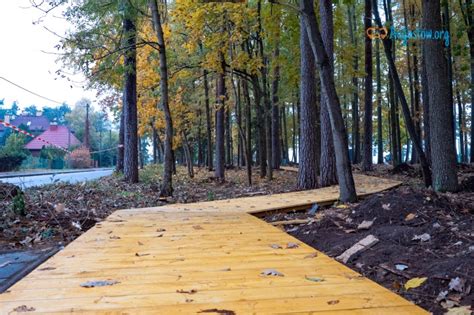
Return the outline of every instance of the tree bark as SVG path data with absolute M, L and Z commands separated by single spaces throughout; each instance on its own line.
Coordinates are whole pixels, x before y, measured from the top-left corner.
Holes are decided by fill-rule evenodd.
M 372 98 L 373 94 L 372 77 L 373 72 L 372 67 L 372 40 L 367 36 L 365 36 L 365 97 L 364 120 L 364 145 L 363 147 L 364 151 L 362 165 L 362 171 L 368 171 L 372 169 L 372 131 L 373 127 L 372 118 Z M 365 0 L 364 30 L 372 26 L 371 19 L 372 21 L 371 0 Z
M 433 184 L 433 188 L 437 191 L 456 191 L 458 187 L 456 164 L 456 155 L 452 123 L 453 119 L 452 108 L 448 108 L 451 103 L 450 99 L 448 76 L 448 64 L 445 58 L 443 44 L 439 41 L 427 40 L 423 42 L 425 56 L 425 60 L 430 60 L 426 65 L 427 79 L 429 83 L 428 88 L 430 103 L 430 128 L 431 138 L 430 144 L 432 156 Z M 440 15 L 440 0 L 423 0 L 423 15 L 422 19 L 424 28 L 432 30 L 440 30 L 442 25 Z
M 277 42 L 275 48 L 273 57 L 276 63 L 273 74 L 272 89 L 272 120 L 271 127 L 272 153 L 272 167 L 275 169 L 279 169 L 281 160 L 280 129 L 280 119 L 279 98 L 278 93 L 280 76 L 279 57 L 280 53 L 279 42 Z
M 126 70 L 124 74 L 123 106 L 124 114 L 124 179 L 130 183 L 137 183 L 139 179 L 138 168 L 138 146 L 137 123 L 137 93 L 136 70 L 136 38 L 137 34 L 133 9 L 127 1 L 124 1 L 124 17 L 123 22 L 124 44 L 125 48 L 124 66 Z
M 316 70 L 314 57 L 305 28 L 303 17 L 300 17 L 300 27 L 301 25 L 300 38 L 301 63 L 300 70 L 300 90 L 301 112 L 301 145 L 299 148 L 299 153 L 300 161 L 298 171 L 297 187 L 300 189 L 313 189 L 318 187 L 318 180 L 319 162 L 317 137 L 318 109 L 316 89 Z
M 156 33 L 158 42 L 159 51 L 160 69 L 159 67 L 160 75 L 161 106 L 164 112 L 165 120 L 164 158 L 163 182 L 161 186 L 160 197 L 166 197 L 171 196 L 173 192 L 172 183 L 172 177 L 174 165 L 174 162 L 172 150 L 173 130 L 172 119 L 169 104 L 168 81 L 168 74 L 166 49 L 160 13 L 157 2 L 156 0 L 149 0 L 149 4 L 152 15 L 154 29 Z
M 118 172 L 123 173 L 124 169 L 124 118 L 125 110 L 122 106 L 122 110 L 120 116 L 119 138 L 119 140 L 117 152 L 117 157 L 116 172 Z M 123 105 L 125 105 L 125 101 L 123 101 Z
M 383 139 L 383 127 L 382 104 L 381 83 L 381 79 L 380 56 L 380 43 L 377 39 L 376 44 L 376 74 L 377 88 L 376 92 L 377 96 L 376 95 L 377 101 L 377 159 L 377 164 L 384 164 L 383 150 L 384 152 Z
M 357 74 L 353 74 L 352 79 L 353 90 L 352 101 L 352 140 L 352 163 L 357 164 L 360 160 L 360 144 L 359 121 L 359 91 Z M 351 38 L 351 42 L 357 51 L 357 36 L 353 33 L 357 33 L 357 22 L 355 16 L 355 5 L 348 6 L 349 33 Z M 353 71 L 358 73 L 358 55 L 356 51 L 353 57 Z
M 212 137 L 212 130 L 211 113 L 209 95 L 208 72 L 208 71 L 204 69 L 203 72 L 204 89 L 205 95 L 205 100 L 206 120 L 206 124 L 207 128 L 206 132 L 207 136 L 207 167 L 209 171 L 213 171 L 213 160 Z
M 320 80 L 317 81 L 321 91 L 320 102 L 320 117 L 321 125 L 319 126 L 315 123 L 318 128 L 316 132 L 320 132 L 320 138 L 315 141 L 320 143 L 319 151 L 320 151 L 319 165 L 320 183 L 321 187 L 324 187 L 337 184 L 337 170 L 333 136 L 329 112 L 329 101 L 320 81 Z M 332 0 L 320 0 L 320 10 L 322 33 L 321 33 L 323 44 L 325 48 L 331 68 L 334 70 L 333 52 L 334 40 L 333 23 Z
M 251 124 L 251 105 L 249 93 L 248 82 L 245 80 L 243 80 L 242 83 L 243 94 L 245 99 L 246 104 L 245 113 L 246 135 L 246 140 L 244 144 L 245 149 L 246 161 L 247 178 L 249 186 L 253 185 L 252 184 L 252 148 L 251 141 L 252 137 Z
M 301 12 L 304 18 L 305 27 L 314 56 L 319 68 L 322 86 L 328 102 L 327 106 L 329 111 L 336 158 L 336 162 L 340 194 L 340 200 L 343 202 L 352 202 L 358 199 L 357 197 L 354 183 L 348 149 L 347 135 L 337 94 L 334 79 L 334 72 L 324 45 L 315 14 L 314 9 L 314 5 L 312 0 L 300 0 Z
M 215 177 L 220 181 L 225 181 L 225 120 L 225 99 L 226 95 L 225 84 L 225 60 L 223 55 L 221 52 L 220 57 L 221 67 L 221 71 L 218 75 L 217 90 L 218 100 L 217 98 L 218 107 L 216 110 L 216 121 L 215 125 L 216 135 L 215 134 L 216 142 L 216 154 Z

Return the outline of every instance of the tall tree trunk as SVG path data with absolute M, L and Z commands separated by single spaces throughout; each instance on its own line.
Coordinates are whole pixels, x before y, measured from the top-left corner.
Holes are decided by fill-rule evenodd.
M 206 123 L 207 131 L 206 129 L 207 139 L 206 143 L 207 145 L 207 167 L 209 171 L 213 171 L 213 160 L 212 137 L 212 128 L 211 113 L 209 95 L 209 94 L 208 71 L 204 69 L 203 72 L 204 89 L 205 95 L 205 101 L 206 119 Z
M 168 74 L 166 49 L 160 13 L 157 2 L 156 0 L 149 0 L 149 4 L 152 15 L 154 28 L 158 41 L 160 65 L 159 69 L 160 73 L 161 106 L 164 112 L 165 120 L 164 158 L 163 181 L 161 187 L 160 196 L 163 197 L 171 196 L 173 192 L 172 183 L 172 177 L 174 165 L 172 150 L 173 131 L 172 118 L 169 106 L 168 79 Z
M 127 182 L 134 183 L 138 182 L 139 178 L 138 169 L 138 146 L 137 123 L 137 96 L 136 67 L 136 38 L 137 34 L 135 22 L 135 15 L 131 6 L 127 1 L 124 1 L 124 14 L 123 25 L 124 41 L 123 45 L 128 48 L 125 49 L 124 66 L 126 70 L 124 74 L 123 106 L 124 114 L 124 178 Z
M 324 45 L 314 10 L 314 4 L 312 0 L 300 0 L 301 13 L 304 18 L 305 30 L 308 36 L 314 56 L 319 68 L 321 82 L 326 99 L 331 123 L 335 152 L 340 195 L 341 202 L 352 202 L 358 199 L 357 197 L 354 183 L 348 149 L 347 135 L 337 94 L 334 79 L 334 72 Z
M 301 25 L 300 38 L 301 64 L 300 69 L 300 89 L 301 111 L 301 145 L 299 148 L 299 153 L 300 161 L 298 171 L 297 187 L 300 189 L 313 189 L 318 187 L 318 180 L 319 162 L 317 137 L 318 109 L 316 89 L 316 71 L 314 56 L 309 41 L 302 15 L 300 17 L 300 27 Z
M 158 151 L 158 147 L 157 138 L 158 136 L 156 128 L 154 126 L 154 122 L 151 122 L 150 125 L 152 126 L 150 126 L 152 130 L 152 141 L 153 159 L 153 164 L 157 164 L 158 162 L 158 157 L 157 155 Z
M 365 82 L 365 97 L 364 120 L 364 145 L 363 147 L 364 151 L 362 165 L 362 170 L 367 171 L 372 170 L 372 131 L 373 127 L 372 118 L 372 98 L 373 94 L 372 77 L 373 72 L 372 67 L 372 40 L 367 36 L 365 36 L 365 75 L 366 73 Z M 365 0 L 364 29 L 368 29 L 372 26 L 371 19 L 372 21 L 371 0 Z
M 245 147 L 246 161 L 247 177 L 249 186 L 253 185 L 252 184 L 252 148 L 251 141 L 252 137 L 251 124 L 251 105 L 249 93 L 248 82 L 243 79 L 242 84 L 243 93 L 246 104 L 245 113 L 246 135 L 246 140 L 244 144 Z
M 320 155 L 319 169 L 318 169 L 320 176 L 320 183 L 321 187 L 324 187 L 337 184 L 337 171 L 334 144 L 329 111 L 329 101 L 320 81 L 318 80 L 321 92 L 320 111 L 320 119 L 321 123 L 320 127 L 315 123 L 318 128 L 316 132 L 320 132 L 321 135 L 319 141 L 316 137 L 316 141 L 320 143 L 319 149 Z M 324 47 L 328 57 L 328 61 L 333 72 L 334 70 L 333 52 L 334 40 L 333 23 L 332 0 L 320 0 L 320 11 L 322 32 L 321 34 Z
M 293 163 L 297 163 L 297 133 L 296 114 L 296 108 L 295 103 L 297 102 L 292 102 L 292 127 L 293 131 L 292 136 L 292 161 Z
M 225 113 L 225 97 L 226 93 L 225 82 L 225 62 L 224 55 L 220 52 L 221 71 L 222 72 L 218 73 L 217 92 L 218 98 L 217 96 L 218 107 L 216 110 L 216 121 L 215 126 L 216 133 L 215 137 L 216 141 L 216 157 L 215 176 L 218 180 L 223 181 L 225 180 Z
M 118 172 L 123 173 L 124 169 L 124 122 L 125 108 L 122 108 L 122 110 L 120 116 L 119 138 L 119 140 L 117 152 L 117 157 L 116 172 Z M 125 101 L 123 101 L 123 105 L 125 105 Z
M 264 52 L 264 48 L 263 39 L 261 35 L 263 31 L 262 24 L 261 4 L 262 0 L 258 0 L 257 6 L 258 22 L 257 42 L 258 44 L 259 54 L 263 61 L 263 65 L 261 68 L 262 83 L 263 105 L 264 125 L 265 139 L 266 167 L 267 165 L 266 174 L 267 179 L 271 180 L 273 178 L 272 159 L 272 141 L 271 136 L 272 124 L 272 120 L 271 116 L 272 106 L 270 100 L 268 91 L 267 78 L 268 72 L 267 74 L 268 61 Z
M 416 135 L 414 125 L 411 116 L 409 107 L 405 97 L 398 73 L 394 61 L 391 49 L 392 47 L 391 39 L 387 36 L 382 40 L 387 61 L 388 61 L 390 72 L 397 94 L 402 106 L 405 123 L 414 147 L 419 155 L 425 184 L 428 188 L 431 184 L 431 174 L 429 165 L 421 145 L 420 141 Z M 377 0 L 373 0 L 373 11 L 376 23 L 378 27 L 382 27 L 382 23 L 378 11 Z
M 237 128 L 239 132 L 243 130 L 242 121 L 242 113 L 241 90 L 241 81 L 237 79 L 237 85 L 236 87 L 234 82 L 233 80 L 233 85 L 235 94 L 236 116 L 237 124 Z M 238 135 L 237 140 L 237 165 L 239 168 L 245 164 L 244 151 L 242 137 Z
M 453 69 L 452 52 L 451 41 L 449 41 L 448 45 L 445 49 L 445 57 L 447 60 L 447 68 L 448 84 L 449 100 L 449 104 L 446 104 L 451 114 L 451 127 L 453 130 L 452 134 L 454 143 L 456 142 L 455 137 L 455 121 L 454 106 L 453 83 Z M 451 34 L 450 25 L 450 17 L 449 0 L 443 0 L 443 14 L 444 19 L 443 23 L 443 27 L 447 32 Z M 455 151 L 456 153 L 456 146 Z
M 282 147 L 282 161 L 283 159 L 285 165 L 287 165 L 289 161 L 289 145 L 288 136 L 287 115 L 287 109 L 284 102 L 283 104 L 282 102 L 281 111 L 281 119 L 283 128 Z
M 264 123 L 264 109 L 262 104 L 262 100 L 261 91 L 259 83 L 258 76 L 254 75 L 252 78 L 252 84 L 253 88 L 256 107 L 257 132 L 257 136 L 258 140 L 257 142 L 258 150 L 257 148 L 258 156 L 257 160 L 260 168 L 260 177 L 263 178 L 266 176 L 267 169 L 266 156 L 266 136 Z
M 359 121 L 359 91 L 357 74 L 358 70 L 358 62 L 357 45 L 358 43 L 356 34 L 357 32 L 357 21 L 355 17 L 355 5 L 349 5 L 348 8 L 349 30 L 352 45 L 355 47 L 356 52 L 353 57 L 353 70 L 355 73 L 352 77 L 352 87 L 353 91 L 352 102 L 352 162 L 355 164 L 359 163 L 360 151 L 360 144 Z
M 417 58 L 418 50 L 418 46 L 414 43 L 413 63 L 414 81 L 414 108 L 415 116 L 414 114 L 415 131 L 419 139 L 421 139 L 421 135 L 420 112 L 420 84 L 418 66 L 418 56 Z M 415 163 L 418 161 L 418 157 L 416 153 L 416 150 L 412 150 L 411 163 Z
M 380 57 L 380 41 L 376 40 L 376 71 L 377 91 L 376 89 L 377 99 L 377 164 L 384 164 L 383 151 L 384 151 L 383 144 L 383 125 L 382 118 L 383 120 L 382 111 L 382 105 L 381 82 L 381 78 Z
M 272 144 L 272 166 L 275 170 L 280 168 L 281 155 L 280 136 L 280 117 L 279 98 L 278 94 L 280 75 L 279 58 L 280 52 L 279 43 L 277 41 L 273 56 L 276 63 L 273 74 L 272 89 L 272 117 L 271 130 L 272 138 L 271 136 Z
M 433 188 L 437 191 L 456 191 L 458 187 L 456 164 L 456 157 L 452 124 L 452 109 L 446 105 L 451 103 L 450 98 L 448 76 L 448 66 L 447 61 L 444 56 L 444 50 L 442 42 L 427 40 L 423 42 L 424 48 L 425 58 L 431 62 L 426 63 L 427 79 L 429 83 L 428 88 L 430 103 L 430 128 L 431 138 L 430 144 L 432 156 L 433 184 Z M 424 28 L 432 30 L 441 30 L 440 5 L 439 0 L 423 0 L 423 15 L 422 19 Z
M 194 178 L 194 173 L 193 164 L 192 155 L 189 143 L 185 131 L 182 131 L 181 134 L 183 141 L 183 146 L 186 163 L 187 167 L 188 175 L 190 178 Z
M 198 154 L 198 167 L 201 167 L 204 163 L 204 153 L 202 137 L 202 112 L 200 107 L 197 112 L 198 118 L 197 134 Z M 199 106 L 201 105 L 199 102 Z
M 430 106 L 428 88 L 428 84 L 426 70 L 426 63 L 425 58 L 424 47 L 422 47 L 421 73 L 422 102 L 423 104 L 423 139 L 427 160 L 431 165 L 431 159 L 430 138 L 430 130 L 429 111 Z
M 464 118 L 463 105 L 461 99 L 459 88 L 457 86 L 456 91 L 456 96 L 458 107 L 458 125 L 460 144 L 460 162 L 463 163 L 467 160 L 465 158 L 464 143 L 464 121 L 463 116 Z

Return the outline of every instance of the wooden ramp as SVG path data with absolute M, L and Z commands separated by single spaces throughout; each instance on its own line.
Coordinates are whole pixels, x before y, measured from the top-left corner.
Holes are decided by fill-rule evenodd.
M 107 314 L 265 314 L 292 313 L 345 314 L 428 314 L 425 311 L 276 228 L 245 212 L 250 209 L 271 210 L 275 206 L 265 204 L 260 197 L 242 199 L 238 209 L 237 202 L 213 202 L 223 208 L 216 209 L 201 205 L 175 205 L 150 209 L 117 211 L 103 222 L 98 224 L 0 296 L 0 315 L 28 310 L 32 313 L 68 313 L 73 312 Z M 108 286 L 87 288 L 83 286 L 90 281 L 110 281 Z M 285 194 L 285 198 L 274 196 L 281 199 L 293 200 L 292 194 Z M 268 273 L 277 272 L 282 276 L 264 275 L 264 271 Z

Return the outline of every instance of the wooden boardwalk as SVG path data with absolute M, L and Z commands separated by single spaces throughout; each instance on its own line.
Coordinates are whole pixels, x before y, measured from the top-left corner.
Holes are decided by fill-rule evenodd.
M 0 315 L 25 310 L 40 313 L 68 313 L 72 312 L 107 314 L 266 314 L 291 313 L 346 314 L 428 314 L 426 312 L 332 259 L 246 212 L 267 211 L 275 209 L 275 203 L 282 207 L 301 206 L 302 200 L 307 200 L 307 205 L 329 199 L 326 191 L 318 200 L 319 190 L 310 192 L 304 198 L 298 193 L 220 201 L 188 205 L 173 205 L 155 208 L 118 211 L 80 237 L 0 296 Z M 89 281 L 109 280 L 112 285 L 88 288 L 81 286 Z M 369 192 L 378 180 L 366 178 L 371 187 L 361 187 Z M 281 276 L 263 275 L 264 271 L 281 273 Z M 383 187 L 396 186 L 397 182 L 384 182 Z M 332 196 L 333 202 L 337 197 L 337 190 Z

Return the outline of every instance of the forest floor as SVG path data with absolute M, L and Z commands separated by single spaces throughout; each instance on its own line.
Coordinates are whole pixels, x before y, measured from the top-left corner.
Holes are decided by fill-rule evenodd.
M 394 170 L 389 166 L 377 166 L 375 170 L 365 174 L 400 180 L 404 184 L 396 189 L 370 196 L 353 204 L 322 207 L 312 216 L 306 212 L 280 213 L 268 215 L 263 219 L 269 222 L 299 219 L 307 220 L 305 224 L 289 225 L 285 224 L 280 227 L 297 238 L 332 257 L 336 257 L 366 236 L 373 235 L 380 241 L 369 249 L 353 257 L 346 263 L 349 267 L 436 314 L 440 314 L 453 307 L 466 305 L 474 307 L 474 167 L 462 165 L 458 168 L 462 190 L 456 194 L 444 193 L 435 193 L 423 187 L 419 169 L 404 164 Z M 272 182 L 259 178 L 258 170 L 254 168 L 253 187 L 248 187 L 244 170 L 231 169 L 226 172 L 227 181 L 222 185 L 213 179 L 213 173 L 203 169 L 195 169 L 196 173 L 192 180 L 188 177 L 184 168 L 178 167 L 178 173 L 174 178 L 174 196 L 165 201 L 159 199 L 160 167 L 150 166 L 140 172 L 141 183 L 137 184 L 126 184 L 117 176 L 106 177 L 96 181 L 79 184 L 69 184 L 61 183 L 28 189 L 24 192 L 25 206 L 20 204 L 9 187 L 0 183 L 0 249 L 34 249 L 66 245 L 117 209 L 152 207 L 178 202 L 185 203 L 270 194 L 296 190 L 296 173 L 287 171 L 277 171 Z M 426 280 L 420 285 L 410 289 L 404 287 L 412 278 Z M 365 220 L 365 229 L 359 226 Z M 19 214 L 24 209 L 23 215 Z
M 367 277 L 412 301 L 435 314 L 442 314 L 449 310 L 459 310 L 458 306 L 474 307 L 474 168 L 464 165 L 460 167 L 459 172 L 463 190 L 455 194 L 447 193 L 442 194 L 423 188 L 419 170 L 403 165 L 393 174 L 390 167 L 379 167 L 368 174 L 401 180 L 405 184 L 395 189 L 370 196 L 357 203 L 346 205 L 341 205 L 320 209 L 313 215 L 300 212 L 266 215 L 265 220 L 269 222 L 307 219 L 309 223 L 279 226 L 298 239 L 332 257 L 337 257 L 357 242 L 369 235 L 373 235 L 379 240 L 377 244 L 363 252 L 352 256 L 346 265 Z M 406 289 L 405 284 L 411 279 L 421 282 L 423 278 L 427 279 L 417 287 Z M 466 309 L 464 314 L 470 314 Z

